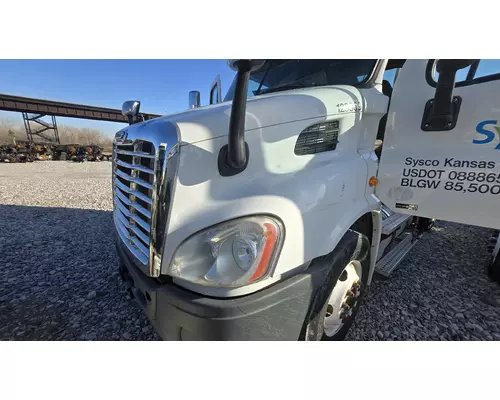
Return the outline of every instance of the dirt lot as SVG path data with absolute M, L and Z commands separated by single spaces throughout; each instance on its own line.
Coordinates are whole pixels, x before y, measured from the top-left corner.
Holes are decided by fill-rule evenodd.
M 109 162 L 76 164 L 67 162 L 40 162 L 28 164 L 0 164 L 0 340 L 159 340 L 133 300 L 129 300 L 117 274 L 113 238 L 111 186 L 111 166 Z M 491 233 L 487 229 L 442 222 L 438 222 L 434 230 L 415 246 L 409 256 L 389 280 L 375 280 L 349 336 L 352 340 L 500 340 L 500 287 L 487 279 L 483 268 L 488 258 L 487 241 Z

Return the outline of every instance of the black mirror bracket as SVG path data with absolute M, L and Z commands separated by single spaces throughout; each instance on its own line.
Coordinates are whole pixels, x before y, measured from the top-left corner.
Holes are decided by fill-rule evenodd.
M 227 161 L 228 159 L 228 153 L 229 149 L 228 145 L 224 145 L 220 150 L 218 157 L 218 167 L 220 175 L 224 177 L 234 176 L 245 170 L 248 164 L 249 156 L 249 148 L 247 142 L 244 143 L 245 149 L 245 159 L 244 164 L 237 168 L 229 165 Z
M 462 100 L 461 96 L 453 96 L 450 106 L 444 112 L 440 112 L 435 107 L 435 99 L 428 100 L 425 106 L 421 127 L 422 131 L 448 131 L 454 129 L 457 123 L 459 113 Z
M 421 129 L 424 131 L 448 131 L 454 129 L 457 123 L 459 113 L 462 100 L 461 96 L 453 96 L 457 71 L 475 63 L 478 60 L 442 59 L 437 62 L 436 68 L 439 76 L 436 87 L 434 98 L 427 101 L 422 118 Z

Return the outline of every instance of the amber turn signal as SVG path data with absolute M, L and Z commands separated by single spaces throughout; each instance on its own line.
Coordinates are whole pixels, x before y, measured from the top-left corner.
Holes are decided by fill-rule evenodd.
M 378 178 L 374 176 L 372 176 L 371 178 L 370 176 L 369 182 L 369 186 L 372 187 L 376 186 L 379 182 Z

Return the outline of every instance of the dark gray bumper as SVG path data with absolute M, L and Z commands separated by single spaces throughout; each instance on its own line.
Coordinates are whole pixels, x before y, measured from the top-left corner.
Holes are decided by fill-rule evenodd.
M 246 296 L 228 299 L 209 298 L 186 290 L 173 284 L 160 284 L 146 276 L 134 266 L 126 249 L 118 239 L 117 246 L 120 262 L 120 268 L 131 285 L 136 298 L 160 336 L 165 340 L 298 340 L 316 287 L 324 276 L 325 268 L 318 265 L 292 277 L 260 291 Z

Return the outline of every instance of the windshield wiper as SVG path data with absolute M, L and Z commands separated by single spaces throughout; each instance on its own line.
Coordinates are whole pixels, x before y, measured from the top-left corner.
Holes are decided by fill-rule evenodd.
M 259 94 L 263 94 L 288 90 L 302 88 L 308 87 L 311 85 L 302 84 L 304 83 L 295 82 L 293 83 L 284 85 L 271 88 L 264 89 L 259 92 Z

